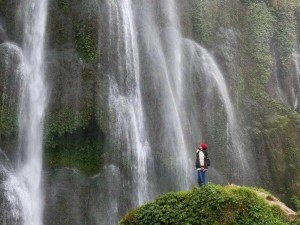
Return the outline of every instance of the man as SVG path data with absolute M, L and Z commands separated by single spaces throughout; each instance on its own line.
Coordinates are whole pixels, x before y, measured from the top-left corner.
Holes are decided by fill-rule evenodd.
M 199 143 L 199 147 L 197 148 L 196 155 L 196 161 L 195 165 L 197 170 L 198 180 L 199 187 L 204 186 L 202 185 L 206 184 L 206 172 L 208 169 L 209 164 L 208 155 L 206 151 L 206 150 L 208 147 L 208 145 L 204 143 Z

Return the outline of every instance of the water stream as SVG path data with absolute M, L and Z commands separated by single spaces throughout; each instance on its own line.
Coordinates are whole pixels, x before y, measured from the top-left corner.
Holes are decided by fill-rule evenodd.
M 114 45 L 116 46 L 117 52 L 116 51 L 117 70 L 115 75 L 111 74 L 110 85 L 110 95 L 109 100 L 110 106 L 110 110 L 116 118 L 112 125 L 112 134 L 117 145 L 122 145 L 127 148 L 126 156 L 132 165 L 134 193 L 137 193 L 137 204 L 140 205 L 150 200 L 151 194 L 150 186 L 148 178 L 148 174 L 153 168 L 148 167 L 151 163 L 152 159 L 150 146 L 148 142 L 148 135 L 145 126 L 144 111 L 141 97 L 140 84 L 140 71 L 139 52 L 137 40 L 134 13 L 132 8 L 133 6 L 131 0 L 115 0 L 108 3 L 110 11 L 110 39 L 117 38 L 117 42 L 111 46 L 111 50 L 115 49 Z M 113 24 L 116 25 L 114 30 Z M 124 143 L 121 142 L 123 138 Z
M 47 0 L 26 0 L 21 5 L 24 24 L 24 35 L 22 51 L 23 51 L 23 59 L 22 64 L 23 68 L 22 73 L 19 113 L 19 137 L 18 150 L 19 156 L 16 171 L 10 174 L 7 184 L 13 189 L 11 196 L 17 197 L 20 204 L 22 215 L 22 220 L 24 225 L 43 225 L 43 202 L 42 179 L 42 160 L 43 138 L 43 126 L 46 104 L 47 106 L 47 90 L 45 85 L 44 70 L 44 43 L 46 26 L 47 12 Z
M 210 53 L 205 49 L 193 41 L 186 39 L 185 42 L 186 46 L 188 46 L 193 62 L 191 65 L 194 69 L 197 74 L 203 74 L 211 79 L 211 82 L 214 82 L 217 87 L 224 105 L 226 111 L 228 122 L 228 135 L 231 145 L 227 146 L 230 153 L 228 156 L 231 161 L 230 164 L 233 165 L 233 173 L 232 175 L 235 182 L 243 183 L 249 178 L 252 173 L 249 166 L 249 155 L 244 152 L 245 148 L 241 134 L 241 130 L 237 121 L 235 112 L 227 87 L 224 77 L 216 62 Z
M 151 200 L 158 195 L 172 190 L 186 190 L 196 184 L 194 164 L 195 147 L 194 143 L 204 136 L 206 123 L 209 116 L 205 110 L 206 96 L 212 95 L 213 105 L 220 103 L 225 115 L 224 123 L 227 141 L 228 163 L 235 164 L 231 171 L 232 180 L 240 184 L 254 178 L 255 171 L 250 169 L 251 153 L 246 153 L 241 129 L 224 76 L 212 54 L 192 40 L 185 39 L 182 34 L 179 15 L 178 2 L 174 0 L 107 0 L 103 1 L 95 0 L 97 6 L 101 6 L 103 15 L 99 20 L 99 51 L 101 56 L 98 76 L 108 81 L 106 93 L 96 92 L 107 96 L 109 119 L 108 126 L 109 150 L 99 156 L 105 158 L 97 175 L 86 177 L 74 168 L 70 172 L 70 178 L 76 184 L 77 179 L 86 179 L 83 186 L 79 181 L 75 192 L 58 182 L 59 188 L 53 191 L 53 208 L 56 207 L 56 199 L 65 192 L 78 198 L 73 204 L 78 204 L 76 210 L 81 213 L 77 218 L 83 217 L 86 224 L 115 224 L 128 211 Z M 24 225 L 42 225 L 44 204 L 42 165 L 44 116 L 47 106 L 47 86 L 45 82 L 45 37 L 48 0 L 24 0 L 21 5 L 24 22 L 24 37 L 22 49 L 22 81 L 19 105 L 19 136 L 17 165 L 15 169 L 4 170 L 8 177 L 5 183 L 7 198 L 11 204 L 11 213 L 16 221 L 20 217 Z M 209 173 L 215 173 L 217 182 L 226 179 L 224 173 L 215 166 Z M 206 90 L 201 90 L 196 76 L 203 76 L 208 85 Z M 299 77 L 298 61 L 295 61 L 298 81 Z M 68 196 L 62 196 L 63 201 L 67 202 Z M 207 131 L 206 136 L 215 136 Z M 218 149 L 210 154 L 219 154 Z M 49 212 L 50 217 L 58 212 Z M 0 156 L 6 159 L 7 157 L 0 152 Z M 85 194 L 82 190 L 87 190 Z
M 181 30 L 178 15 L 178 10 L 176 2 L 172 0 L 164 1 L 140 1 L 139 6 L 137 10 L 141 19 L 138 22 L 140 38 L 139 43 L 142 49 L 144 62 L 143 65 L 144 82 L 148 82 L 147 86 L 143 85 L 145 89 L 144 92 L 148 92 L 152 94 L 154 103 L 148 102 L 148 112 L 154 104 L 159 104 L 159 111 L 155 111 L 152 115 L 148 115 L 153 127 L 156 129 L 156 133 L 151 133 L 153 141 L 152 144 L 159 148 L 160 154 L 172 162 L 164 162 L 169 164 L 171 180 L 178 189 L 187 189 L 191 184 L 191 179 L 192 175 L 190 165 L 188 148 L 186 143 L 183 123 L 184 114 L 185 110 L 182 106 L 183 98 L 182 55 L 182 43 Z M 165 174 L 160 174 L 157 176 L 165 176 Z
M 294 99 L 293 108 L 295 109 L 297 108 L 299 104 L 300 94 L 300 55 L 296 52 L 294 53 L 293 54 L 293 59 L 295 67 L 295 83 L 295 87 L 293 87 L 293 101 Z

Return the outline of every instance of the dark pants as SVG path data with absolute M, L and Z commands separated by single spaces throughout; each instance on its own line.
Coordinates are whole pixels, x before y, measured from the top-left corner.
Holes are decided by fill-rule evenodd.
M 198 182 L 199 186 L 201 186 L 205 184 L 206 184 L 206 174 L 205 176 L 206 171 L 197 170 L 198 176 Z

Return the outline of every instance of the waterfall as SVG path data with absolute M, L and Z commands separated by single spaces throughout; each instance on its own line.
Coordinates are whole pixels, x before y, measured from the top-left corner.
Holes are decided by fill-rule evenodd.
M 273 176 L 274 165 L 286 146 L 291 159 L 287 168 L 292 170 L 296 162 L 292 161 L 298 143 L 293 132 L 297 129 L 297 113 L 300 109 L 300 53 L 297 46 L 292 59 L 293 67 L 289 68 L 289 75 L 281 68 L 287 53 L 280 48 L 277 37 L 286 33 L 273 22 L 280 21 L 276 16 L 264 18 L 268 29 L 265 33 L 260 27 L 253 27 L 251 22 L 256 22 L 255 9 L 265 5 L 253 5 L 253 9 L 242 1 L 227 1 L 226 10 L 221 10 L 222 1 L 204 1 L 208 4 L 196 4 L 194 0 L 187 1 L 169 0 L 9 0 L 0 0 L 0 133 L 0 224 L 20 225 L 117 224 L 122 217 L 135 208 L 151 201 L 158 196 L 173 191 L 188 190 L 197 185 L 197 172 L 194 165 L 197 144 L 200 140 L 208 144 L 208 152 L 212 165 L 207 172 L 208 180 L 218 184 L 235 183 L 239 185 L 259 184 L 281 193 L 281 188 L 287 185 L 276 182 L 284 176 L 283 170 Z M 257 62 L 260 56 L 267 62 L 273 59 L 273 69 L 263 91 L 261 85 L 256 85 L 257 71 L 270 71 L 269 66 L 264 67 Z M 267 36 L 271 43 L 262 51 L 250 51 L 255 44 L 248 35 L 251 30 L 257 31 L 257 41 Z M 268 3 L 267 11 L 289 16 L 289 12 Z M 243 27 L 238 26 L 236 16 L 246 19 Z M 43 157 L 43 137 L 46 145 L 45 157 Z M 268 165 L 263 171 L 258 171 L 261 165 Z M 50 100 L 48 85 L 53 91 Z M 51 17 L 47 28 L 48 12 Z M 281 132 L 281 136 L 275 133 L 278 128 Z M 45 113 L 47 121 L 44 129 Z M 16 13 L 19 19 L 13 19 Z M 290 111 L 291 104 L 295 112 Z M 276 152 L 271 150 L 276 145 Z
M 280 74 L 279 67 L 277 60 L 273 60 L 273 71 L 271 74 L 271 76 L 267 83 L 267 88 L 269 93 L 275 98 L 282 102 L 286 103 L 288 102 L 287 93 L 284 92 L 282 87 L 281 84 Z M 276 59 L 276 52 L 273 53 L 273 54 Z
M 217 87 L 225 108 L 227 115 L 228 123 L 227 124 L 228 131 L 227 136 L 230 137 L 231 143 L 228 147 L 229 153 L 229 157 L 232 162 L 228 162 L 234 165 L 232 169 L 233 174 L 232 175 L 234 180 L 240 183 L 244 183 L 246 181 L 246 177 L 251 180 L 251 173 L 255 173 L 250 170 L 249 162 L 250 156 L 244 152 L 245 147 L 243 141 L 241 134 L 241 130 L 238 123 L 236 119 L 235 111 L 231 101 L 230 96 L 228 92 L 227 86 L 222 73 L 215 61 L 213 57 L 208 53 L 208 51 L 193 41 L 186 39 L 185 42 L 186 46 L 190 49 L 191 65 L 196 72 L 196 73 L 201 74 L 201 72 L 211 80 Z
M 46 27 L 47 11 L 47 0 L 26 0 L 21 4 L 24 22 L 24 29 L 22 71 L 22 76 L 19 109 L 19 136 L 18 151 L 19 155 L 17 168 L 14 173 L 9 173 L 9 177 L 5 184 L 9 189 L 7 193 L 9 199 L 13 199 L 12 205 L 20 204 L 22 221 L 24 225 L 40 225 L 44 222 L 42 221 L 43 207 L 43 195 L 41 186 L 42 180 L 42 159 L 43 137 L 43 125 L 45 110 L 47 102 L 47 91 L 44 79 L 44 39 Z
M 147 1 L 145 0 L 140 2 L 138 10 L 139 19 L 138 23 L 140 38 L 140 45 L 142 50 L 144 62 L 143 66 L 144 82 L 148 82 L 148 87 L 145 88 L 144 92 L 149 92 L 152 101 L 159 105 L 159 110 L 154 112 L 151 108 L 151 101 L 147 110 L 153 112 L 148 114 L 149 120 L 152 121 L 152 127 L 155 131 L 151 133 L 153 139 L 152 143 L 155 147 L 158 154 L 167 159 L 166 168 L 170 171 L 165 171 L 157 176 L 162 177 L 169 173 L 170 180 L 176 189 L 187 189 L 191 184 L 192 177 L 191 164 L 189 159 L 184 130 L 184 124 L 185 112 L 182 106 L 183 98 L 182 56 L 182 40 L 177 6 L 174 0 L 160 1 Z
M 178 15 L 179 12 L 175 1 L 173 0 L 161 1 L 163 11 L 166 16 L 166 20 L 169 22 L 163 30 L 162 40 L 165 46 L 161 46 L 165 51 L 164 56 L 166 71 L 166 86 L 168 87 L 169 95 L 167 101 L 171 103 L 171 107 L 165 111 L 166 117 L 170 117 L 173 121 L 167 125 L 172 124 L 169 131 L 170 139 L 174 142 L 171 144 L 176 144 L 171 148 L 177 150 L 176 165 L 179 169 L 178 174 L 181 189 L 187 189 L 190 187 L 191 167 L 190 165 L 187 147 L 185 139 L 184 126 L 183 128 L 184 123 L 185 111 L 183 105 L 183 81 L 182 67 L 183 69 L 182 60 L 182 39 L 180 23 Z
M 144 111 L 141 97 L 140 82 L 140 73 L 139 50 L 138 48 L 134 15 L 131 0 L 116 0 L 108 2 L 110 16 L 109 21 L 110 36 L 111 40 L 117 39 L 116 43 L 111 43 L 110 50 L 116 49 L 116 53 L 110 54 L 116 54 L 117 70 L 115 75 L 110 74 L 110 83 L 109 104 L 111 115 L 115 115 L 112 119 L 111 128 L 113 139 L 115 143 L 115 147 L 119 150 L 126 147 L 126 153 L 121 155 L 132 164 L 131 168 L 133 175 L 133 193 L 136 193 L 137 201 L 135 204 L 141 205 L 151 199 L 151 193 L 149 179 L 149 174 L 153 168 L 151 168 L 152 157 L 151 150 L 148 140 L 148 135 L 145 126 Z
M 299 104 L 300 94 L 300 55 L 296 52 L 294 52 L 292 56 L 293 56 L 293 60 L 295 68 L 295 87 L 293 89 L 293 101 L 294 99 L 293 108 L 295 109 L 297 108 Z

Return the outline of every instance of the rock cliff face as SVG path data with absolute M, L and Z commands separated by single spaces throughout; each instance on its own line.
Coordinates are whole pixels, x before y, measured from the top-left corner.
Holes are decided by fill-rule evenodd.
M 234 182 L 265 187 L 289 202 L 292 196 L 300 197 L 300 48 L 300 3 L 296 0 L 285 2 L 272 0 L 212 0 L 208 1 L 192 0 L 135 1 L 101 0 L 50 0 L 48 8 L 46 70 L 49 99 L 44 130 L 44 150 L 45 224 L 115 224 L 122 215 L 140 202 L 139 193 L 146 187 L 150 199 L 166 191 L 190 187 L 193 182 L 193 161 L 195 144 L 199 138 L 208 142 L 213 166 L 209 175 L 211 180 L 219 183 Z M 17 153 L 18 131 L 18 107 L 21 94 L 19 84 L 21 79 L 23 30 L 20 15 L 20 0 L 0 0 L 0 158 L 8 158 L 9 167 L 13 167 Z M 192 60 L 203 57 L 194 46 L 203 46 L 210 52 L 223 75 L 236 116 L 244 154 L 250 164 L 249 177 L 245 177 L 236 167 L 232 141 L 227 112 L 217 87 L 201 68 L 196 70 L 201 63 Z M 143 118 L 129 119 L 138 112 L 139 100 L 142 106 Z M 145 164 L 137 149 L 141 146 L 147 152 Z M 1 203 L 0 207 L 6 207 L 5 197 L 0 196 Z
M 194 1 L 193 16 L 194 38 L 206 46 L 210 46 L 224 73 L 230 86 L 231 95 L 239 112 L 239 116 L 242 121 L 244 130 L 250 138 L 247 149 L 254 153 L 259 172 L 264 184 L 271 188 L 276 186 L 277 191 L 283 193 L 287 190 L 297 191 L 297 175 L 291 171 L 300 167 L 297 162 L 299 146 L 299 141 L 297 137 L 299 133 L 299 108 L 297 95 L 299 88 L 297 68 L 298 68 L 297 53 L 299 36 L 298 29 L 299 24 L 298 15 L 299 2 L 295 1 L 285 4 L 278 1 L 228 1 L 223 5 L 218 1 L 203 2 Z

